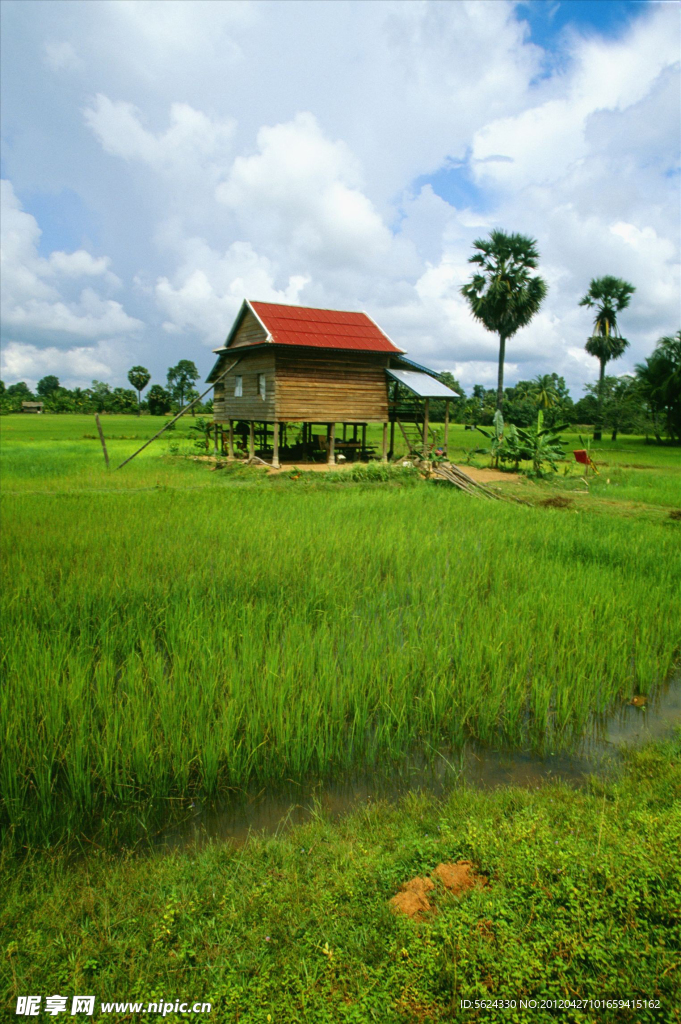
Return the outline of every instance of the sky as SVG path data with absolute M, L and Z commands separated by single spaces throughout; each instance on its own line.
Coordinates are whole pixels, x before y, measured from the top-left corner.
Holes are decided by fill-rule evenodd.
M 679 329 L 681 3 L 670 0 L 188 0 L 2 0 L 2 288 L 2 378 L 7 384 L 55 373 L 65 386 L 88 386 L 94 378 L 125 386 L 129 367 L 142 364 L 163 384 L 168 366 L 189 357 L 206 376 L 244 298 L 368 312 L 413 360 L 453 373 L 464 387 L 495 384 L 498 339 L 473 320 L 459 289 L 470 278 L 472 243 L 497 228 L 535 237 L 548 293 L 540 312 L 507 343 L 506 383 L 554 371 L 564 376 L 575 399 L 597 375 L 598 363 L 583 350 L 594 315 L 578 304 L 592 279 L 609 274 L 629 280 L 637 289 L 620 323 L 631 346 L 610 372 L 627 373 L 653 350 L 656 340 Z

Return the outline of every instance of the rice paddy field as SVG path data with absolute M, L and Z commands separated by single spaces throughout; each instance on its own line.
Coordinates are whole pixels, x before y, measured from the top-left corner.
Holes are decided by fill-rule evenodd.
M 356 764 L 396 764 L 412 750 L 459 746 L 469 738 L 513 747 L 565 749 L 574 744 L 593 716 L 638 693 L 647 694 L 669 676 L 681 650 L 681 523 L 673 514 L 681 505 L 681 452 L 651 445 L 627 436 L 594 452 L 601 471 L 586 490 L 573 464 L 546 482 L 511 478 L 499 486 L 524 498 L 524 505 L 476 500 L 446 485 L 422 481 L 411 467 L 355 466 L 333 473 L 284 472 L 273 478 L 264 470 L 194 461 L 186 420 L 120 471 L 106 470 L 91 416 L 5 416 L 2 421 L 3 671 L 1 796 L 3 824 L 12 843 L 52 845 L 74 835 L 101 835 L 102 822 L 149 813 L 171 815 L 179 800 L 214 797 L 284 779 L 337 775 Z M 113 467 L 160 427 L 155 418 L 103 417 Z M 461 464 L 475 439 L 453 426 L 451 449 Z

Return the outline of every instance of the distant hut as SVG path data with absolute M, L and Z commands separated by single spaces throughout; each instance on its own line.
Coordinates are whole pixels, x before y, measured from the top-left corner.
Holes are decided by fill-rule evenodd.
M 21 412 L 24 413 L 43 414 L 44 410 L 44 403 L 36 401 L 23 401 L 21 404 Z
M 347 458 L 366 458 L 375 452 L 367 443 L 366 428 L 369 423 L 383 424 L 382 459 L 388 459 L 388 428 L 391 424 L 390 454 L 394 446 L 395 423 L 410 422 L 419 426 L 425 444 L 428 437 L 428 405 L 430 398 L 445 399 L 446 409 L 457 394 L 438 380 L 436 372 L 410 361 L 366 313 L 300 307 L 245 300 L 224 345 L 214 350 L 218 358 L 207 380 L 214 383 L 214 418 L 216 425 L 228 425 L 228 453 L 233 456 L 235 433 L 251 455 L 270 459 L 277 468 L 281 459 L 322 458 L 333 464 L 341 453 Z M 336 437 L 336 424 L 342 424 L 342 437 Z M 404 395 L 409 395 L 413 401 L 404 403 Z

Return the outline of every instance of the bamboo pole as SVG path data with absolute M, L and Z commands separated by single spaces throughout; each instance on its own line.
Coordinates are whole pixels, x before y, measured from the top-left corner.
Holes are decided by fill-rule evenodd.
M 98 430 L 99 436 L 103 450 L 106 468 L 109 469 L 109 458 L 105 441 L 103 430 L 100 421 L 99 414 L 96 412 L 95 417 L 96 425 Z
M 444 436 L 444 446 L 443 444 L 444 455 L 447 456 L 448 452 L 449 421 L 450 411 L 450 399 L 445 399 L 445 413 Z
M 239 357 L 239 359 L 235 360 L 206 390 L 183 409 L 170 421 L 163 426 L 155 435 L 146 442 L 135 452 L 116 467 L 117 470 L 122 468 L 139 454 L 195 405 L 203 399 L 215 386 L 228 373 L 240 362 L 242 357 Z
M 425 400 L 424 413 L 423 436 L 423 445 L 425 449 L 428 443 L 429 413 L 429 400 L 427 397 Z

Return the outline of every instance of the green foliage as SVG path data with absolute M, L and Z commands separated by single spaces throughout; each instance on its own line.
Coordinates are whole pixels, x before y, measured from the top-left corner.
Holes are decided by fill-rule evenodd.
M 309 824 L 268 837 L 251 836 L 242 847 L 218 842 L 194 850 L 121 857 L 90 847 L 73 857 L 56 854 L 5 861 L 1 924 L 3 994 L 12 1011 L 20 994 L 88 991 L 101 1000 L 152 1000 L 156 993 L 212 1002 L 212 1019 L 223 1022 L 344 1024 L 471 1021 L 499 1024 L 556 1021 L 643 1024 L 674 1020 L 681 998 L 678 973 L 681 805 L 681 746 L 678 741 L 629 754 L 613 779 L 595 780 L 578 789 L 556 782 L 540 787 L 482 792 L 456 786 L 443 802 L 415 794 L 397 804 L 368 805 L 335 822 L 319 811 Z M 486 886 L 455 898 L 438 886 L 431 895 L 436 911 L 417 923 L 389 912 L 389 901 L 405 881 L 432 873 L 438 863 L 468 859 L 489 879 Z M 519 1000 L 639 1000 L 639 1007 L 549 1010 L 520 1010 Z M 516 1000 L 516 1007 L 461 1011 L 461 1000 Z
M 500 230 L 492 230 L 489 239 L 476 239 L 472 246 L 478 251 L 468 259 L 480 268 L 468 283 L 461 288 L 461 293 L 468 300 L 472 315 L 490 331 L 499 335 L 500 347 L 497 395 L 497 408 L 501 409 L 503 402 L 503 377 L 506 340 L 530 322 L 539 309 L 547 291 L 547 285 L 543 279 L 529 272 L 538 266 L 539 256 L 535 240 L 519 234 L 508 234 Z
M 585 348 L 588 353 L 599 359 L 600 369 L 597 419 L 595 423 L 594 438 L 599 441 L 601 437 L 604 398 L 603 383 L 607 363 L 613 359 L 620 358 L 628 346 L 628 342 L 620 333 L 617 318 L 619 312 L 628 307 L 631 297 L 635 291 L 635 287 L 623 280 L 610 275 L 597 279 L 592 279 L 587 293 L 580 302 L 580 306 L 585 306 L 596 309 L 593 328 L 593 335 L 586 341 Z
M 172 399 L 170 393 L 160 385 L 153 385 L 148 394 L 147 399 L 151 415 L 163 415 L 170 411 L 172 404 Z
M 167 378 L 168 389 L 173 399 L 179 403 L 180 408 L 184 407 L 184 402 L 189 393 L 192 389 L 194 382 L 198 380 L 200 375 L 193 361 L 185 359 L 181 359 L 177 365 L 168 369 Z
M 660 441 L 660 420 L 664 419 L 668 436 L 677 442 L 681 441 L 681 330 L 674 335 L 664 337 L 659 340 L 653 353 L 643 364 L 637 364 L 636 369 L 637 377 L 641 393 L 648 404 L 652 415 L 656 436 Z
M 58 378 L 53 375 L 49 375 L 42 378 L 37 385 L 37 394 L 42 397 L 46 398 L 59 391 L 61 386 Z

